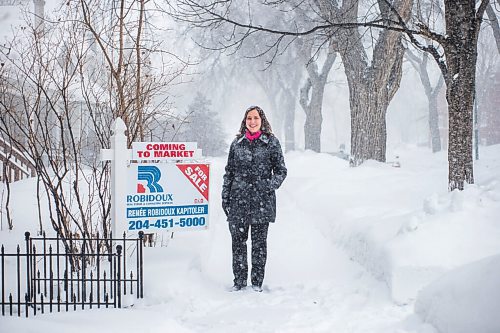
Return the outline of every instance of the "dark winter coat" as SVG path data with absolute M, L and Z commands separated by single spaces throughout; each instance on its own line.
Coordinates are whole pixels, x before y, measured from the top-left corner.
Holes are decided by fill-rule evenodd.
M 268 135 L 263 133 L 260 137 L 252 141 L 243 136 L 234 140 L 230 147 L 227 165 L 225 171 L 222 194 L 222 205 L 227 217 L 228 222 L 265 223 L 274 222 L 276 217 L 276 199 L 275 190 L 279 188 L 286 176 L 287 172 L 281 147 L 278 139 L 273 135 Z

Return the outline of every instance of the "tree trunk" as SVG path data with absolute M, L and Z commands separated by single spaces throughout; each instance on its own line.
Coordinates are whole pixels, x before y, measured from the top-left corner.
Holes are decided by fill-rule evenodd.
M 438 95 L 444 81 L 441 75 L 438 82 L 434 89 L 431 87 L 426 68 L 425 69 L 425 73 L 420 73 L 422 81 L 424 85 L 424 89 L 428 100 L 429 114 L 428 122 L 429 126 L 430 135 L 432 152 L 434 153 L 440 151 L 441 151 L 441 141 L 439 127 L 439 118 L 437 104 Z M 425 81 L 422 77 L 425 76 Z
M 309 149 L 317 152 L 321 152 L 321 130 L 322 122 L 321 107 L 313 107 L 311 113 L 307 116 L 306 121 L 304 126 L 305 142 L 305 149 Z
M 449 124 L 449 146 L 448 151 L 449 173 L 449 190 L 457 189 L 464 190 L 464 183 L 470 184 L 474 183 L 473 170 L 473 112 L 475 81 L 475 59 L 471 60 L 471 53 L 464 56 L 452 56 L 448 55 L 448 65 L 450 77 L 447 83 L 447 92 L 446 97 L 448 102 Z
M 354 48 L 341 53 L 346 73 L 349 88 L 351 115 L 351 166 L 358 166 L 368 159 L 373 159 L 382 162 L 386 162 L 386 114 L 389 103 L 399 87 L 402 74 L 402 60 L 404 52 L 401 42 L 401 37 L 399 33 L 383 31 L 374 51 L 372 66 L 368 67 L 365 56 L 354 54 L 356 49 L 362 49 L 361 41 L 351 40 L 354 44 L 359 44 Z M 399 34 L 390 36 L 386 34 Z
M 291 151 L 295 149 L 295 130 L 294 126 L 295 116 L 295 105 L 296 101 L 294 97 L 291 92 L 287 90 L 284 92 L 285 96 L 284 101 L 284 105 L 285 111 L 284 109 L 285 117 L 284 124 L 285 152 Z
M 349 84 L 351 115 L 351 155 L 350 166 L 358 166 L 364 161 L 370 159 L 385 162 L 386 158 L 386 121 L 385 117 L 388 104 L 387 94 L 385 89 L 381 89 L 378 85 L 372 81 L 367 83 L 355 82 L 348 80 Z
M 386 112 L 389 104 L 399 87 L 402 74 L 402 63 L 404 52 L 401 33 L 396 31 L 386 30 L 380 31 L 373 52 L 371 64 L 366 53 L 360 29 L 348 29 L 338 33 L 339 42 L 337 48 L 342 58 L 349 87 L 351 115 L 351 155 L 350 166 L 358 166 L 368 159 L 386 162 Z M 355 22 L 358 18 L 358 12 L 359 0 L 342 1 L 341 15 L 343 22 Z M 399 0 L 395 5 L 400 15 L 405 21 L 409 18 L 412 4 L 412 0 Z M 380 1 L 379 6 L 382 17 L 388 19 L 393 18 L 393 13 L 384 1 Z
M 306 82 L 300 92 L 300 104 L 306 115 L 306 120 L 304 125 L 305 145 L 305 149 L 309 149 L 318 152 L 322 151 L 321 150 L 322 110 L 324 91 L 329 73 L 336 58 L 336 53 L 332 49 L 332 44 L 329 45 L 328 54 L 320 71 L 318 68 L 317 60 L 315 59 L 311 41 L 300 41 L 300 50 L 301 60 L 305 63 L 308 76 Z
M 473 126 L 473 118 L 472 114 L 473 108 L 473 93 L 468 91 L 470 87 L 465 84 L 456 83 L 454 87 L 447 88 L 447 94 L 449 118 L 449 148 L 448 152 L 449 172 L 449 190 L 459 189 L 464 190 L 464 183 L 474 184 L 473 169 L 473 153 L 472 148 Z
M 429 105 L 429 126 L 431 141 L 431 146 L 433 154 L 434 153 L 442 150 L 441 141 L 439 127 L 439 118 L 437 104 L 437 100 L 439 89 L 436 89 L 429 97 L 428 101 Z
M 446 97 L 448 102 L 449 124 L 449 146 L 448 151 L 449 173 L 449 190 L 463 190 L 465 183 L 474 184 L 473 165 L 473 109 L 475 94 L 475 77 L 477 54 L 477 41 L 481 15 L 476 20 L 475 1 L 470 0 L 453 1 L 449 0 L 444 2 L 446 7 L 446 23 L 448 40 L 444 48 L 447 64 L 447 72 L 445 76 L 447 87 Z
M 309 78 L 301 91 L 301 104 L 306 114 L 306 120 L 304 125 L 305 145 L 305 149 L 309 149 L 317 152 L 321 152 L 321 144 L 322 114 L 322 107 L 325 82 L 319 82 L 315 84 L 311 84 L 311 80 Z M 309 100 L 309 94 L 311 95 Z
M 428 122 L 431 142 L 431 146 L 433 153 L 437 152 L 441 150 L 441 142 L 439 128 L 439 118 L 437 106 L 437 98 L 444 82 L 443 76 L 441 74 L 436 85 L 433 89 L 428 73 L 427 66 L 429 54 L 424 52 L 422 58 L 415 55 L 409 50 L 406 51 L 407 58 L 418 73 L 428 101 Z

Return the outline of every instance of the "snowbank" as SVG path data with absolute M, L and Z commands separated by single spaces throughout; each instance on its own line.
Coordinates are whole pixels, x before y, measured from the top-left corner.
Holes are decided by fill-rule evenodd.
M 289 186 L 295 189 L 294 196 L 301 209 L 311 220 L 315 220 L 331 240 L 346 250 L 352 259 L 363 265 L 375 276 L 387 284 L 394 300 L 399 304 L 409 304 L 414 301 L 419 290 L 449 270 L 500 252 L 500 226 L 497 222 L 500 212 L 500 146 L 482 147 L 482 159 L 476 163 L 476 185 L 470 185 L 463 191 L 447 192 L 446 152 L 434 154 L 421 149 L 408 147 L 397 153 L 400 157 L 402 168 L 394 168 L 387 164 L 369 161 L 357 168 L 349 168 L 338 159 L 322 154 L 305 153 L 298 156 L 290 154 L 295 163 L 290 166 Z M 294 170 L 295 165 L 301 166 L 300 170 Z M 305 192 L 309 200 L 302 199 Z
M 419 292 L 415 307 L 415 311 L 421 318 L 435 327 L 442 333 L 467 333 L 471 332 L 492 333 L 500 333 L 500 318 L 498 314 L 500 307 L 500 255 L 496 255 L 461 267 L 448 272 Z
M 500 212 L 499 190 L 497 185 L 491 183 L 483 186 L 479 185 L 470 186 L 463 191 L 457 191 L 440 195 L 435 194 L 425 200 L 421 211 L 408 217 L 396 236 L 385 245 L 392 269 L 390 282 L 394 299 L 400 302 L 415 298 L 417 292 L 424 286 L 449 270 L 492 255 L 500 253 L 500 226 L 498 219 Z

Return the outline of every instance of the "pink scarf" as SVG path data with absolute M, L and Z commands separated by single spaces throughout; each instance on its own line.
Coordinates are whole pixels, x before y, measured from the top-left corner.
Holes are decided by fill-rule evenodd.
M 253 133 L 249 133 L 251 132 L 247 130 L 246 131 L 245 135 L 248 140 L 252 141 L 260 137 L 260 136 L 262 132 L 260 130 L 252 134 Z

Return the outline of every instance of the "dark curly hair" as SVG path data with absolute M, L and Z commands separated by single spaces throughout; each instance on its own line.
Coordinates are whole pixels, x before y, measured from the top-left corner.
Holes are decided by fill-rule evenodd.
M 240 128 L 239 132 L 236 137 L 240 137 L 244 136 L 247 129 L 246 126 L 246 120 L 247 116 L 250 111 L 255 110 L 257 111 L 261 119 L 261 126 L 260 130 L 264 133 L 268 135 L 272 135 L 272 129 L 270 124 L 263 110 L 258 106 L 250 106 L 245 112 Z

